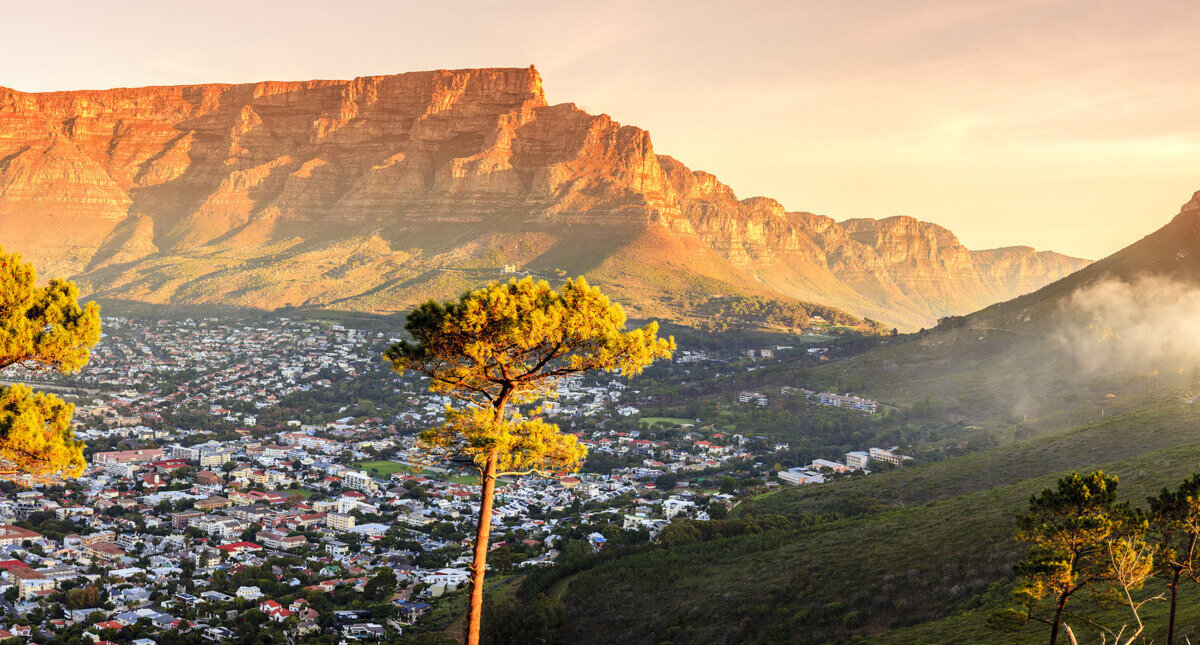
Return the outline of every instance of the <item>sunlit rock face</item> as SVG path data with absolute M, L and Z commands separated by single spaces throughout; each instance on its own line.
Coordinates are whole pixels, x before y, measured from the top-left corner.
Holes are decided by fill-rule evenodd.
M 454 295 L 512 265 L 553 277 L 583 272 L 628 301 L 635 313 L 682 317 L 688 305 L 711 295 L 757 295 L 822 302 L 903 327 L 925 326 L 941 315 L 961 313 L 1037 288 L 1084 265 L 1084 261 L 1022 247 L 970 252 L 947 230 L 906 217 L 842 222 L 807 213 L 791 213 L 767 197 L 741 200 L 715 177 L 655 152 L 648 132 L 565 104 L 548 106 L 535 68 L 420 72 L 349 80 L 157 87 L 32 94 L 0 88 L 0 245 L 26 255 L 46 275 L 70 275 L 94 295 L 158 303 L 226 304 L 266 308 L 303 305 L 384 312 L 401 310 L 422 299 Z

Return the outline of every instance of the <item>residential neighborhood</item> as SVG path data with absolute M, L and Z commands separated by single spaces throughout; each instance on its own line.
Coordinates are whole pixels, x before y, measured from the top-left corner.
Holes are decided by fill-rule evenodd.
M 480 508 L 477 473 L 420 444 L 418 433 L 443 421 L 447 397 L 429 393 L 426 382 L 390 374 L 379 358 L 391 337 L 334 323 L 281 320 L 257 326 L 210 319 L 158 320 L 107 318 L 104 337 L 83 373 L 40 383 L 76 400 L 76 435 L 87 443 L 88 470 L 77 480 L 50 482 L 15 477 L 0 503 L 1 637 L 69 634 L 97 642 L 169 643 L 192 637 L 219 643 L 265 625 L 296 641 L 331 633 L 348 642 L 387 639 L 422 627 L 429 613 L 467 584 L 474 523 Z M 769 490 L 770 456 L 788 447 L 757 437 L 716 431 L 703 423 L 644 417 L 640 408 L 656 401 L 616 374 L 561 379 L 542 411 L 589 448 L 589 465 L 571 477 L 506 477 L 497 485 L 489 569 L 497 575 L 551 565 L 572 541 L 594 551 L 653 538 L 672 521 L 721 518 L 738 500 L 734 476 Z M 813 471 L 783 470 L 778 477 L 787 484 L 819 481 L 827 468 L 864 470 L 875 449 L 858 461 L 813 463 Z M 670 369 L 687 370 L 722 360 L 709 352 L 682 352 Z M 760 351 L 754 363 L 775 357 Z

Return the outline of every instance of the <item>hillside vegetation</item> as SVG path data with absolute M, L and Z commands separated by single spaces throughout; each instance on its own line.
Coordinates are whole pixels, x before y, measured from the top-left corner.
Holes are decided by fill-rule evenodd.
M 1030 498 L 1068 472 L 1101 469 L 1120 478 L 1120 496 L 1144 507 L 1146 497 L 1200 470 L 1200 341 L 1200 310 L 1200 200 L 1194 200 L 1168 226 L 1127 249 L 1035 293 L 967 316 L 943 319 L 935 330 L 841 346 L 827 366 L 781 364 L 734 377 L 726 386 L 815 385 L 862 394 L 896 406 L 924 405 L 944 418 L 926 420 L 929 428 L 976 428 L 992 447 L 939 461 L 802 488 L 787 488 L 740 504 L 728 531 L 671 525 L 655 547 L 603 558 L 566 576 L 554 587 L 564 607 L 563 642 L 712 643 L 769 642 L 817 643 L 1044 642 L 1046 634 L 1037 624 L 1015 632 L 991 630 L 988 617 L 1011 603 L 1012 565 L 1025 550 L 1014 538 L 1016 515 L 1026 509 Z M 1200 639 L 1200 593 L 1194 585 L 1183 589 L 1177 638 Z M 1148 607 L 1146 642 L 1164 638 L 1164 607 Z M 1128 619 L 1102 608 L 1079 607 L 1103 623 Z M 1075 619 L 1082 642 L 1098 641 L 1097 631 Z M 1142 594 L 1158 593 L 1152 583 Z

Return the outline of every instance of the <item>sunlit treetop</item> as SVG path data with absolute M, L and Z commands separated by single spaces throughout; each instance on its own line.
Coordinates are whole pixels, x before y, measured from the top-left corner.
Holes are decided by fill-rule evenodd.
M 560 291 L 553 290 L 547 282 L 529 278 L 486 286 L 449 303 L 426 302 L 409 314 L 406 327 L 414 342 L 395 343 L 384 354 L 396 372 L 415 371 L 430 376 L 432 390 L 493 407 L 497 402 L 526 403 L 548 395 L 559 377 L 590 370 L 619 371 L 628 376 L 636 375 L 657 358 L 669 358 L 675 347 L 673 339 L 658 338 L 656 322 L 627 332 L 625 311 L 582 278 L 567 281 Z
M 17 255 L 4 253 L 0 248 L 0 369 L 18 366 L 30 371 L 55 370 L 65 373 L 76 372 L 89 360 L 90 349 L 100 338 L 99 307 L 92 302 L 82 308 L 78 302 L 79 292 L 73 283 L 56 279 L 41 287 L 37 287 L 34 269 Z M 50 394 L 36 393 L 22 384 L 0 387 L 0 476 L 27 474 L 42 478 L 56 475 L 77 476 L 84 470 L 83 444 L 74 438 L 71 427 L 73 407 Z
M 451 453 L 469 457 L 481 471 L 485 470 L 489 457 L 495 454 L 497 471 L 500 475 L 519 473 L 538 472 L 542 474 L 574 472 L 581 467 L 588 452 L 575 435 L 562 433 L 558 427 L 539 418 L 529 418 L 514 414 L 496 422 L 492 408 L 472 407 L 466 410 L 448 409 L 446 422 L 421 434 L 420 438 L 425 444 L 443 449 Z
M 82 307 L 78 304 L 79 292 L 73 283 L 56 278 L 40 288 L 36 284 L 36 275 L 32 265 L 22 262 L 19 254 L 7 254 L 0 248 L 0 370 L 16 364 L 31 370 L 52 369 L 65 373 L 77 372 L 88 361 L 91 348 L 100 338 L 99 308 L 94 302 Z
M 83 442 L 74 438 L 72 431 L 73 406 L 50 394 L 34 391 L 22 384 L 0 388 L 0 462 L 5 475 L 25 474 L 44 479 L 55 476 L 78 477 L 87 465 L 83 456 Z

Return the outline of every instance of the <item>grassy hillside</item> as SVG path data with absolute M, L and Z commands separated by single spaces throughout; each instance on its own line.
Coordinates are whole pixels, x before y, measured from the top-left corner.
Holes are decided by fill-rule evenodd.
M 790 517 L 880 508 L 857 516 L 818 522 L 815 526 L 774 531 L 646 552 L 605 563 L 570 580 L 562 597 L 567 607 L 567 642 L 691 643 L 696 642 L 778 642 L 819 643 L 869 635 L 873 641 L 885 634 L 899 642 L 952 642 L 967 626 L 985 642 L 1037 642 L 1039 632 L 1032 628 L 1014 636 L 980 631 L 988 614 L 1004 601 L 1012 563 L 1021 551 L 1012 538 L 1015 514 L 1023 510 L 1030 495 L 1050 485 L 1065 470 L 1102 468 L 1121 477 L 1122 492 L 1137 500 L 1196 471 L 1200 455 L 1200 409 L 1176 401 L 1115 417 L 1054 437 L 1040 438 L 958 459 L 810 488 L 785 490 L 745 505 L 742 514 L 780 513 Z
M 1194 393 L 1200 386 L 1200 312 L 1192 305 L 1200 300 L 1200 203 L 1137 244 L 1037 292 L 966 316 L 942 320 L 937 329 L 902 337 L 880 338 L 862 352 L 817 368 L 785 364 L 734 377 L 746 386 L 818 386 L 853 392 L 905 407 L 916 403 L 987 435 L 991 449 L 908 468 L 771 494 L 741 505 L 741 518 L 785 518 L 785 527 L 705 541 L 702 533 L 677 530 L 658 548 L 606 560 L 560 584 L 568 642 L 694 643 L 777 642 L 1041 642 L 1046 635 L 1034 626 L 1015 634 L 989 631 L 987 617 L 1008 602 L 1012 564 L 1023 551 L 1013 537 L 1015 515 L 1027 507 L 1029 497 L 1071 470 L 1103 469 L 1120 477 L 1122 495 L 1141 505 L 1149 494 L 1200 470 L 1200 411 Z M 1200 593 L 1190 587 L 1182 600 L 1182 636 L 1200 639 Z M 1161 608 L 1153 608 L 1146 641 L 1161 638 Z M 1078 620 L 1074 626 L 1085 642 L 1096 638 Z

